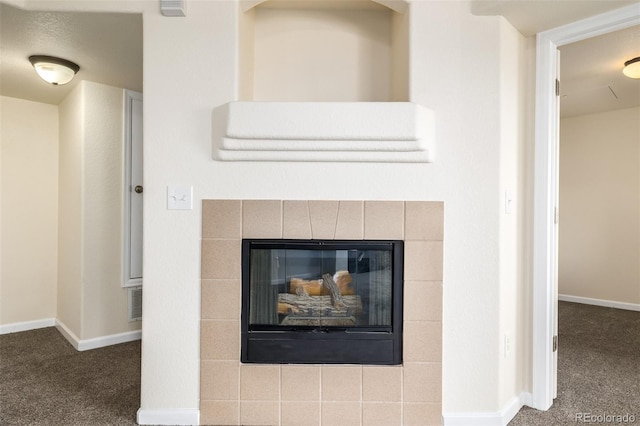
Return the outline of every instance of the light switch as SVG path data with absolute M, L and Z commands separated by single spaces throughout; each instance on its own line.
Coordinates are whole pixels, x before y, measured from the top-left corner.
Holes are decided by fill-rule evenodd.
M 171 185 L 167 187 L 167 209 L 172 210 L 192 210 L 193 206 L 192 199 L 193 201 L 193 187 L 185 185 Z
M 509 190 L 508 190 L 506 191 L 505 192 L 505 214 L 512 214 L 514 210 L 515 206 L 515 197 L 513 191 Z

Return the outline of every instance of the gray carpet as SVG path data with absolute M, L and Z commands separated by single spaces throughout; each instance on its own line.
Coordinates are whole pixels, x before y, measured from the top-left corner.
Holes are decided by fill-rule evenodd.
M 63 338 L 54 327 L 25 332 L 0 335 L 0 425 L 82 426 L 119 425 L 135 425 L 136 413 L 140 403 L 140 342 L 131 342 L 88 351 L 78 352 Z
M 37 330 L 0 336 L 0 425 L 62 425 L 67 426 L 134 425 L 140 397 L 140 342 L 134 342 L 83 352 L 76 352 L 53 327 Z M 589 413 L 593 415 L 635 415 L 635 424 L 640 424 L 640 312 L 636 312 L 561 302 L 559 308 L 559 337 L 558 396 L 552 408 L 545 412 L 524 407 L 508 425 L 520 426 L 576 425 L 576 413 Z M 599 424 L 625 424 L 609 422 Z
M 524 407 L 509 424 L 509 426 L 533 426 L 572 425 L 588 423 L 596 424 L 629 424 L 629 417 L 625 423 L 624 418 L 606 417 L 605 416 L 635 416 L 635 422 L 631 423 L 640 425 L 640 312 L 622 310 L 564 302 L 559 303 L 559 331 L 558 396 L 551 408 L 545 412 Z M 591 415 L 591 421 L 586 423 L 587 415 Z M 582 419 L 576 418 L 580 413 L 584 413 Z

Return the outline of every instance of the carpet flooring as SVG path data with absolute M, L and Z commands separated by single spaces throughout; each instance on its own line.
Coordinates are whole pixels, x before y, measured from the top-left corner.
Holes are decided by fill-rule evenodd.
M 514 417 L 508 426 L 543 426 L 591 424 L 640 424 L 640 312 L 623 310 L 565 302 L 559 302 L 559 318 L 558 395 L 549 411 L 540 411 L 525 407 Z
M 133 342 L 82 352 L 75 351 L 54 327 L 26 332 L 0 335 L 0 425 L 69 426 L 105 426 L 134 425 L 140 398 L 140 342 Z M 640 312 L 627 311 L 565 302 L 559 302 L 559 341 L 558 396 L 550 410 L 544 412 L 524 407 L 508 426 L 540 426 L 573 425 L 585 423 L 602 424 L 626 424 L 612 417 L 600 422 L 598 416 L 634 416 L 636 421 L 627 423 L 640 425 Z M 576 418 L 581 414 L 592 416 L 590 423 Z
M 24 332 L 0 335 L 0 425 L 67 426 L 101 426 L 136 425 L 136 412 L 140 405 L 140 341 L 127 343 L 81 352 L 76 351 L 54 327 Z

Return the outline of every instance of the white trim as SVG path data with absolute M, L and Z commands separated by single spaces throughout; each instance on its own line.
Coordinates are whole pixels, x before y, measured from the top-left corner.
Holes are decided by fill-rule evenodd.
M 443 413 L 443 426 L 506 426 L 515 416 L 524 405 L 531 405 L 532 395 L 527 392 L 523 392 L 509 400 L 501 410 L 497 412 L 480 412 L 458 413 Z
M 140 408 L 137 413 L 137 423 L 141 425 L 198 425 L 200 422 L 200 413 L 198 409 L 176 409 L 154 410 L 144 410 Z
M 562 301 L 592 305 L 626 310 L 635 311 L 640 311 L 640 304 L 631 303 L 608 300 L 591 298 L 584 297 L 559 294 L 558 296 L 558 300 Z
M 109 335 L 80 341 L 78 349 L 80 351 L 89 350 L 133 341 L 141 340 L 142 334 L 141 329 L 132 331 Z
M 55 320 L 55 326 L 58 330 L 69 343 L 77 350 L 78 350 L 80 339 L 63 323 L 58 319 Z
M 115 334 L 84 340 L 79 339 L 65 324 L 58 320 L 57 319 L 55 325 L 58 330 L 77 351 L 84 351 L 133 341 L 140 340 L 142 335 L 141 330 L 137 330 Z
M 555 390 L 552 345 L 552 340 L 554 333 L 554 316 L 557 291 L 555 281 L 557 276 L 555 254 L 557 249 L 555 239 L 553 214 L 557 192 L 557 137 L 559 127 L 556 116 L 555 73 L 558 65 L 557 48 L 562 45 L 640 24 L 640 8 L 636 3 L 629 6 L 540 33 L 537 37 L 536 70 L 536 102 L 534 192 L 533 289 L 533 374 L 532 407 L 545 410 L 551 406 Z
M 22 322 L 12 323 L 8 324 L 0 325 L 0 335 L 5 334 L 27 331 L 43 328 L 55 326 L 55 318 L 49 318 L 45 319 Z

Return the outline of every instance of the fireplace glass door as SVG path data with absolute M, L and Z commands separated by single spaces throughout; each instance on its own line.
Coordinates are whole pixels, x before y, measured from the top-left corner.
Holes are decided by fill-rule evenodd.
M 243 330 L 247 334 L 258 333 L 260 339 L 264 338 L 264 332 L 289 333 L 289 337 L 296 340 L 305 339 L 305 333 L 324 333 L 327 339 L 349 337 L 338 333 L 377 333 L 388 337 L 398 330 L 401 320 L 401 274 L 397 251 L 402 242 L 382 241 L 324 241 L 252 240 L 243 246 Z M 280 334 L 273 334 L 275 340 L 288 338 Z

